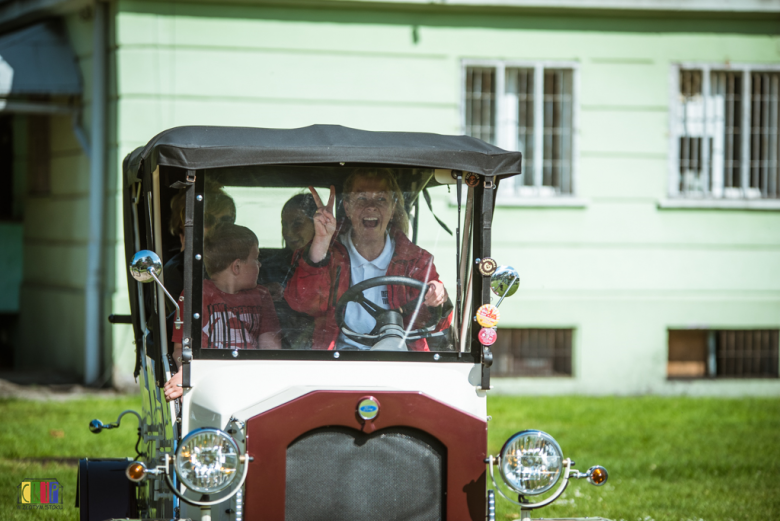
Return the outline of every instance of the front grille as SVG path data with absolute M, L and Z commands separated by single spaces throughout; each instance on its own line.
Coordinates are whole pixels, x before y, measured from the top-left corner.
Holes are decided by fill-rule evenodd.
M 419 521 L 438 520 L 444 518 L 444 503 L 446 455 L 444 446 L 434 438 L 418 430 L 406 428 L 383 429 L 369 435 L 347 428 L 325 428 L 311 431 L 298 438 L 288 447 L 286 457 L 286 486 L 285 517 L 287 521 L 308 520 L 390 520 Z

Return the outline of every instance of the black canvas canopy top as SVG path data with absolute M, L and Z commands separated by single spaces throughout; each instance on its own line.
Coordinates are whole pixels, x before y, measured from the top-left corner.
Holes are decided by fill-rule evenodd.
M 144 147 L 140 147 L 126 157 L 125 166 L 127 183 L 132 183 L 143 175 L 142 168 L 149 173 L 159 166 L 169 166 L 192 170 L 257 165 L 330 164 L 346 163 L 377 164 L 460 170 L 492 177 L 520 175 L 521 171 L 521 153 L 506 151 L 472 137 L 406 132 L 375 132 L 354 129 L 336 125 L 313 125 L 296 129 L 273 129 L 238 127 L 194 126 L 177 127 L 158 134 Z

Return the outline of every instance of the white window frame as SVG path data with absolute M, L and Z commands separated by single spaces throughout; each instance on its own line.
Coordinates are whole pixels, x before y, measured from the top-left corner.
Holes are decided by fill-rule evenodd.
M 478 59 L 462 59 L 461 64 L 461 76 L 460 81 L 461 97 L 460 110 L 461 132 L 466 134 L 466 72 L 469 67 L 489 67 L 495 69 L 496 101 L 496 145 L 506 150 L 516 151 L 516 141 L 514 137 L 514 126 L 516 122 L 504 112 L 507 102 L 505 76 L 507 68 L 525 68 L 534 70 L 534 161 L 533 166 L 535 191 L 531 194 L 519 195 L 514 189 L 516 183 L 504 181 L 504 190 L 500 186 L 496 204 L 510 206 L 552 206 L 585 207 L 588 201 L 578 198 L 579 149 L 580 91 L 580 63 L 573 61 L 545 61 Z M 570 69 L 572 73 L 572 113 L 571 182 L 572 190 L 570 194 L 557 194 L 552 191 L 542 190 L 544 121 L 543 89 L 545 69 Z
M 720 182 L 719 186 L 715 185 L 711 193 L 703 197 L 687 197 L 679 192 L 679 140 L 681 136 L 677 131 L 677 123 L 681 120 L 683 107 L 679 100 L 680 92 L 680 74 L 682 70 L 697 70 L 702 72 L 702 98 L 708 99 L 710 91 L 710 72 L 715 71 L 727 71 L 742 72 L 742 95 L 741 149 L 748 152 L 741 155 L 740 166 L 742 187 L 748 186 L 750 159 L 751 99 L 752 93 L 750 72 L 780 72 L 780 64 L 705 62 L 678 62 L 670 66 L 668 79 L 669 107 L 668 199 L 659 201 L 659 208 L 702 208 L 748 210 L 780 210 L 780 200 L 751 198 L 746 193 L 740 198 L 726 198 L 723 194 L 723 171 L 712 170 L 713 181 Z M 709 163 L 712 158 L 710 152 L 708 139 L 702 139 L 702 170 L 705 177 L 709 175 Z M 703 106 L 704 137 L 709 137 L 714 133 L 711 122 L 707 120 L 707 102 Z M 710 180 L 706 178 L 705 183 Z

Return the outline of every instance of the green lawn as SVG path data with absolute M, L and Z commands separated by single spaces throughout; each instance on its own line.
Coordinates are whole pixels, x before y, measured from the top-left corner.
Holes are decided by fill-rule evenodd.
M 535 513 L 534 517 L 600 516 L 625 521 L 774 520 L 780 516 L 780 399 L 717 399 L 642 397 L 618 398 L 553 397 L 545 398 L 522 398 L 496 396 L 489 398 L 489 413 L 494 418 L 489 425 L 489 452 L 497 454 L 505 440 L 518 429 L 535 428 L 553 434 L 566 455 L 576 461 L 579 471 L 599 463 L 610 471 L 610 480 L 603 487 L 595 487 L 581 480 L 572 483 L 562 498 L 552 505 Z M 498 520 L 512 519 L 520 516 L 503 498 L 497 498 Z
M 124 416 L 120 429 L 112 430 L 96 435 L 88 431 L 88 422 L 96 417 L 106 423 L 115 421 L 119 413 L 126 409 L 140 410 L 140 396 L 133 396 L 118 399 L 98 398 L 69 401 L 38 401 L 0 400 L 0 520 L 7 521 L 78 520 L 78 510 L 74 507 L 75 501 L 77 466 L 75 461 L 50 460 L 46 458 L 67 458 L 74 460 L 85 457 L 122 457 L 135 455 L 133 449 L 137 436 L 137 423 L 134 416 Z M 17 511 L 17 486 L 26 478 L 55 479 L 60 483 L 64 509 L 56 511 Z
M 599 489 L 579 480 L 571 484 L 564 497 L 553 506 L 536 512 L 533 517 L 598 516 L 627 521 L 772 520 L 780 518 L 780 399 L 703 399 L 642 397 L 620 398 L 589 398 L 581 397 L 527 398 L 492 396 L 489 401 L 491 414 L 489 452 L 497 454 L 506 438 L 518 430 L 532 427 L 549 432 L 558 440 L 566 455 L 577 461 L 580 471 L 598 463 L 610 470 L 610 482 Z M 93 417 L 112 422 L 123 409 L 139 408 L 140 397 L 115 399 L 93 399 L 64 402 L 0 401 L 0 520 L 78 519 L 75 507 L 76 466 L 68 461 L 49 461 L 44 458 L 116 457 L 131 456 L 135 440 L 135 418 L 126 415 L 122 428 L 92 435 L 86 425 Z M 25 478 L 56 478 L 61 484 L 65 507 L 64 511 L 16 511 L 16 487 Z M 516 509 L 498 497 L 498 520 L 519 518 Z

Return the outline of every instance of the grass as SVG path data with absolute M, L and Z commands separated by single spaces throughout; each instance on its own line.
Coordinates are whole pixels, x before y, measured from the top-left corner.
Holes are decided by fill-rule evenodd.
M 0 400 L 0 519 L 7 521 L 77 520 L 79 511 L 75 507 L 77 460 L 86 457 L 94 458 L 134 456 L 137 424 L 133 416 L 124 416 L 121 428 L 96 435 L 88 431 L 88 422 L 97 417 L 105 423 L 114 422 L 120 412 L 126 409 L 140 410 L 140 396 L 116 399 L 97 398 L 68 401 L 44 401 Z M 34 511 L 17 510 L 17 486 L 26 478 L 55 479 L 60 483 L 64 509 L 60 510 Z
M 497 454 L 506 438 L 518 430 L 534 427 L 550 433 L 558 440 L 566 455 L 577 461 L 580 471 L 599 463 L 610 471 L 610 480 L 604 487 L 594 487 L 581 480 L 572 483 L 563 497 L 550 507 L 534 512 L 534 517 L 574 517 L 597 516 L 626 521 L 707 521 L 780 518 L 780 399 L 704 399 L 647 397 L 613 398 L 560 397 L 543 398 L 491 396 L 488 410 L 494 419 L 489 424 L 489 453 Z M 136 428 L 134 417 L 125 416 L 122 428 L 93 435 L 87 429 L 88 420 L 98 417 L 105 422 L 114 421 L 121 410 L 140 408 L 139 396 L 116 399 L 89 399 L 65 402 L 0 401 L 0 520 L 78 520 L 78 510 L 74 508 L 76 485 L 76 459 L 84 457 L 122 457 L 132 455 Z M 24 478 L 55 478 L 61 483 L 65 509 L 59 511 L 16 511 L 16 488 Z M 519 511 L 499 496 L 497 518 L 501 521 L 519 518 Z
M 583 480 L 572 482 L 563 497 L 551 506 L 535 512 L 534 517 L 602 516 L 610 519 L 632 521 L 706 521 L 780 518 L 780 442 L 780 399 L 717 399 L 653 397 L 609 398 L 560 397 L 526 398 L 494 396 L 489 399 L 489 413 L 494 419 L 489 425 L 489 453 L 497 454 L 505 440 L 518 429 L 535 428 L 551 433 L 562 447 L 564 454 L 577 462 L 580 471 L 599 463 L 610 471 L 610 480 L 602 487 L 594 487 Z M 518 518 L 518 511 L 502 498 L 497 498 L 497 520 Z

